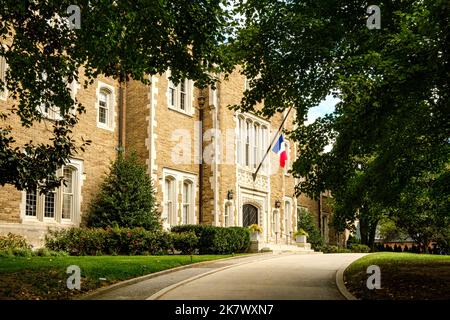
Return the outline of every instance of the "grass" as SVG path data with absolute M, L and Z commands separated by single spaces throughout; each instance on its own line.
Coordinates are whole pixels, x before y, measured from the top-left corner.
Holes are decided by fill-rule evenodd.
M 359 259 L 353 263 L 345 270 L 344 279 L 347 289 L 359 299 L 372 300 L 446 300 L 450 299 L 450 256 L 406 253 L 398 253 L 385 252 L 381 253 L 373 253 Z M 381 289 L 368 290 L 366 283 L 370 274 L 366 273 L 367 267 L 371 265 L 376 265 L 380 267 L 381 275 Z
M 77 257 L 73 256 L 65 257 L 0 257 L 0 299 L 31 299 L 35 300 L 50 299 L 69 299 L 101 287 L 132 278 L 184 265 L 191 263 L 191 256 L 179 255 L 167 255 L 165 256 L 83 256 Z M 67 289 L 66 281 L 69 275 L 66 271 L 69 265 L 78 265 L 81 270 L 81 291 Z M 232 255 L 194 255 L 192 259 L 193 263 L 230 257 Z M 100 278 L 107 278 L 101 281 Z

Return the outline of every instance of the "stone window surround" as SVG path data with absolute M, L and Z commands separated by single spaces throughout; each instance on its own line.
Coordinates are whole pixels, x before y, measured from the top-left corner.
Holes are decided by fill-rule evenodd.
M 96 119 L 97 127 L 103 129 L 110 131 L 114 131 L 115 127 L 115 119 L 116 111 L 115 113 L 117 103 L 115 96 L 115 90 L 114 86 L 108 84 L 98 80 L 96 91 L 96 100 L 95 104 L 96 114 Z M 109 103 L 108 118 L 109 120 L 107 124 L 99 122 L 99 110 L 100 108 L 99 103 L 100 95 L 101 91 L 107 91 L 109 94 Z
M 173 225 L 177 225 L 181 224 L 182 220 L 182 216 L 183 184 L 186 181 L 192 183 L 191 190 L 191 206 L 189 215 L 188 224 L 196 224 L 197 219 L 196 204 L 198 190 L 197 181 L 197 175 L 190 173 L 182 171 L 175 170 L 167 168 L 163 168 L 163 174 L 160 182 L 162 186 L 163 196 L 162 206 L 163 210 L 162 215 L 163 221 L 163 225 L 166 229 Z M 176 223 L 171 225 L 167 222 L 168 220 L 167 214 L 165 211 L 165 205 L 168 199 L 165 190 L 165 184 L 167 179 L 173 179 L 174 183 L 174 199 L 173 210 L 175 214 L 176 219 Z M 180 200 L 180 194 L 181 196 L 181 203 Z
M 61 207 L 62 201 L 63 187 L 58 188 L 55 198 L 58 204 L 54 218 L 48 218 L 44 217 L 44 210 L 43 195 L 37 195 L 38 201 L 36 205 L 40 207 L 36 209 L 36 216 L 28 216 L 25 214 L 26 208 L 26 196 L 27 192 L 25 190 L 21 191 L 22 195 L 22 199 L 20 207 L 20 212 L 22 223 L 35 223 L 47 225 L 53 225 L 57 224 L 78 226 L 81 220 L 81 190 L 83 178 L 83 160 L 75 159 L 70 159 L 70 162 L 66 166 L 75 169 L 75 178 L 73 182 L 74 193 L 73 206 L 73 216 L 69 219 L 63 219 Z M 63 172 L 60 168 L 57 172 L 57 176 L 62 176 Z
M 176 105 L 172 106 L 170 99 L 170 90 L 171 86 L 170 85 L 171 81 L 170 80 L 171 72 L 169 69 L 166 73 L 166 78 L 168 82 L 166 96 L 167 105 L 169 109 L 177 112 L 187 116 L 193 117 L 195 111 L 194 104 L 194 99 L 193 95 L 194 89 L 193 81 L 189 79 L 184 79 L 186 82 L 186 91 L 185 110 L 181 109 L 179 103 L 178 99 L 176 99 Z M 179 93 L 180 83 L 175 87 L 175 96 L 178 96 Z
M 253 172 L 257 169 L 254 167 L 254 148 L 256 144 L 254 139 L 254 135 L 249 138 L 253 140 L 249 143 L 249 166 L 245 165 L 245 138 L 247 135 L 247 122 L 251 123 L 252 129 L 255 125 L 259 127 L 258 147 L 261 153 L 260 158 L 261 160 L 266 151 L 269 143 L 269 138 L 270 126 L 268 122 L 260 118 L 247 113 L 237 113 L 236 116 L 237 121 L 236 134 L 236 150 L 237 152 L 236 163 L 238 167 L 248 169 Z M 258 174 L 268 175 L 269 164 L 270 164 L 269 157 L 266 157 L 263 164 L 259 170 Z M 242 131 L 239 125 L 240 124 L 240 120 L 242 120 L 243 126 Z M 241 132 L 245 136 L 241 137 Z M 256 165 L 256 167 L 259 165 L 259 161 Z M 261 141 L 262 138 L 265 141 Z M 254 132 L 254 129 L 251 131 Z
M 46 111 L 44 105 L 41 104 L 38 108 L 42 116 L 48 120 L 54 120 L 52 121 L 62 120 L 62 116 L 61 116 L 59 107 L 55 106 L 49 109 L 51 110 Z M 70 94 L 72 99 L 75 100 L 80 85 L 75 79 L 70 83 L 66 80 L 65 79 L 66 87 L 70 90 Z M 46 80 L 47 76 L 46 72 L 42 73 L 43 80 Z M 69 111 L 73 113 L 74 114 L 75 114 L 75 110 L 73 109 Z
M 223 216 L 223 220 L 222 224 L 224 228 L 225 227 L 235 226 L 236 217 L 235 216 L 236 213 L 235 210 L 234 202 L 229 200 L 225 200 L 223 206 L 223 212 L 224 212 Z M 227 210 L 228 209 L 229 210 L 228 213 L 228 224 L 225 223 L 225 218 Z
M 282 222 L 283 228 L 283 232 L 286 237 L 286 209 L 286 204 L 290 205 L 289 206 L 289 210 L 288 223 L 290 222 L 290 227 L 288 231 L 293 233 L 295 229 L 295 228 L 292 227 L 293 218 L 295 215 L 293 212 L 293 199 L 285 196 L 284 198 L 283 196 L 283 208 L 284 212 L 283 217 L 283 224 Z

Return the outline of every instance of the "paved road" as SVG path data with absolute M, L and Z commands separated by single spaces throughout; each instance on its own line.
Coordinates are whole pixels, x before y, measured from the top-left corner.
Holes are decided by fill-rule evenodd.
M 218 299 L 251 300 L 291 300 L 314 299 L 327 299 L 338 300 L 345 299 L 340 293 L 336 285 L 336 272 L 343 264 L 347 265 L 365 254 L 339 254 L 305 255 L 294 254 L 280 256 L 239 265 L 207 275 L 181 285 L 161 295 L 155 294 L 153 298 L 164 300 L 192 300 L 203 299 L 214 300 Z

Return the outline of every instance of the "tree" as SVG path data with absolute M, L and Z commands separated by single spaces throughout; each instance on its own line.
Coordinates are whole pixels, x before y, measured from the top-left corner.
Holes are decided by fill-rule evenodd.
M 395 223 L 401 230 L 409 235 L 421 247 L 423 252 L 426 252 L 433 241 L 445 244 L 449 240 L 450 218 L 448 212 L 450 201 L 448 182 L 446 186 L 447 190 L 443 190 L 439 180 L 438 181 L 431 175 L 425 175 L 409 186 L 406 190 L 402 192 L 399 203 L 393 209 L 393 214 L 395 218 Z
M 245 111 L 252 110 L 256 102 L 264 100 L 264 107 L 260 113 L 268 116 L 292 106 L 296 109 L 296 129 L 290 132 L 290 138 L 298 142 L 298 157 L 291 170 L 295 177 L 303 177 L 296 191 L 316 198 L 323 190 L 330 190 L 339 203 L 344 216 L 355 218 L 357 210 L 366 217 L 376 217 L 377 208 L 390 209 L 394 214 L 404 191 L 416 184 L 416 180 L 429 173 L 435 181 L 444 180 L 448 183 L 450 147 L 449 79 L 450 71 L 449 55 L 450 41 L 449 7 L 447 1 L 440 0 L 408 1 L 379 1 L 382 19 L 381 30 L 369 30 L 366 26 L 366 10 L 370 3 L 363 1 L 286 1 L 248 0 L 237 9 L 245 18 L 233 44 L 236 59 L 243 64 L 243 73 L 250 79 L 251 89 L 247 91 L 240 105 L 235 107 Z M 311 125 L 304 124 L 308 109 L 317 105 L 329 92 L 340 99 L 334 113 L 318 119 Z M 332 142 L 334 148 L 325 154 L 324 147 Z
M 314 222 L 311 214 L 305 210 L 301 210 L 298 214 L 297 229 L 301 229 L 305 230 L 308 234 L 308 241 L 311 245 L 313 249 L 314 249 L 324 244 L 323 239 L 318 228 L 317 227 Z
M 70 0 L 48 1 L 25 1 L 3 0 L 0 15 L 0 56 L 6 59 L 8 66 L 5 83 L 0 82 L 0 89 L 7 88 L 11 97 L 17 102 L 11 110 L 0 110 L 0 120 L 5 120 L 15 114 L 20 118 L 22 126 L 27 128 L 36 122 L 46 121 L 41 112 L 42 108 L 59 108 L 63 120 L 47 124 L 54 129 L 48 144 L 31 142 L 21 146 L 15 141 L 13 128 L 2 123 L 0 129 L 0 185 L 11 184 L 20 190 L 34 188 L 39 185 L 42 193 L 60 185 L 60 180 L 54 175 L 58 168 L 68 162 L 69 158 L 78 152 L 82 152 L 88 141 L 77 142 L 72 136 L 73 127 L 77 124 L 79 115 L 86 110 L 78 101 L 73 101 L 67 83 L 78 79 L 82 68 L 87 79 L 83 86 L 89 85 L 99 75 L 112 77 L 122 82 L 132 78 L 147 83 L 150 75 L 159 74 L 171 68 L 171 77 L 175 83 L 185 77 L 196 81 L 196 85 L 201 87 L 215 82 L 216 75 L 230 64 L 222 48 L 228 33 L 230 15 L 226 9 L 226 0 L 202 0 L 184 1 L 180 0 L 144 1 L 123 0 L 119 1 L 83 0 L 74 1 L 80 10 L 80 29 L 67 22 L 67 9 L 75 3 Z
M 159 230 L 161 227 L 159 216 L 156 210 L 156 203 L 151 178 L 147 175 L 145 166 L 139 163 L 136 154 L 132 152 L 128 157 L 119 152 L 119 156 L 111 166 L 110 172 L 101 187 L 99 193 L 92 203 L 89 214 L 86 221 L 88 226 L 93 227 L 103 227 L 112 226 L 127 227 L 131 228 L 136 227 L 142 227 L 148 230 Z

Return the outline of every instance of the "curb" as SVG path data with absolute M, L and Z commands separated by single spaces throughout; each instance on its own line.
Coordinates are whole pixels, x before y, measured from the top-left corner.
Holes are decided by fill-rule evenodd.
M 220 261 L 224 261 L 246 257 L 268 255 L 273 253 L 258 253 L 254 254 L 248 254 L 225 258 L 192 263 L 185 265 L 156 272 L 130 279 L 119 282 L 106 287 L 98 288 L 92 292 L 88 293 L 76 298 L 75 300 L 95 300 L 96 296 L 130 285 L 143 281 L 156 277 L 183 270 L 190 268 L 201 266 L 213 263 Z
M 145 299 L 147 300 L 156 300 L 171 291 L 179 287 L 196 280 L 210 275 L 230 268 L 237 267 L 242 265 L 249 264 L 255 262 L 255 260 L 251 260 L 253 261 L 247 261 L 232 265 L 219 268 L 212 270 L 202 274 L 198 275 L 192 277 L 179 282 L 162 289 L 149 297 Z M 275 257 L 275 255 L 271 255 L 273 256 L 267 258 L 262 260 L 267 260 Z
M 345 285 L 344 280 L 344 273 L 347 267 L 353 263 L 355 261 L 361 258 L 366 255 L 366 254 L 350 262 L 347 262 L 341 265 L 339 269 L 336 272 L 336 284 L 339 291 L 347 300 L 360 300 L 353 295 L 353 294 L 348 291 Z

